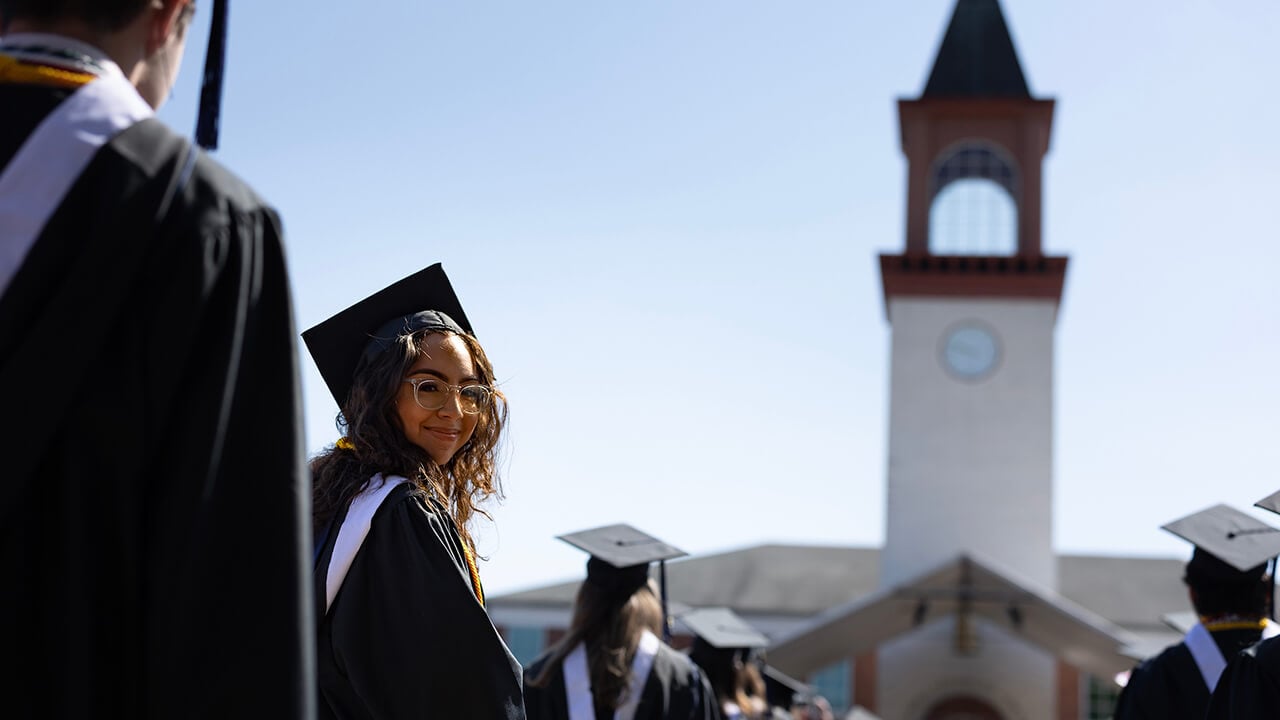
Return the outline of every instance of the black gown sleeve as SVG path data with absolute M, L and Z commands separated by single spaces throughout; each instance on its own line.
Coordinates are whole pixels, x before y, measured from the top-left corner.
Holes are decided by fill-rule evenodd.
M 407 483 L 393 490 L 375 515 L 369 532 L 320 630 L 321 692 L 333 718 L 519 720 L 524 718 L 520 666 L 506 647 L 475 594 L 457 534 L 441 507 L 420 497 Z

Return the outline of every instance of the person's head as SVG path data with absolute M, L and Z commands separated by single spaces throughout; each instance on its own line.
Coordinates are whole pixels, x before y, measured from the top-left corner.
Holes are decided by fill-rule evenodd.
M 759 668 L 763 663 L 761 653 L 769 644 L 769 639 L 728 607 L 704 607 L 688 610 L 680 615 L 681 622 L 692 632 L 694 637 L 689 658 L 703 670 L 721 704 L 733 703 L 746 712 L 767 702 L 766 687 Z
M 1217 504 L 1165 524 L 1162 529 L 1190 543 L 1194 548 L 1192 556 L 1186 565 L 1183 580 L 1188 587 L 1192 605 L 1202 618 L 1237 616 L 1259 619 L 1269 614 L 1272 592 L 1271 565 L 1280 553 L 1280 529 L 1226 504 Z
M 507 419 L 506 400 L 496 385 L 493 367 L 480 343 L 466 331 L 433 327 L 399 333 L 370 342 L 357 367 L 337 421 L 344 441 L 313 460 L 315 513 L 318 520 L 332 516 L 367 478 L 378 472 L 412 478 L 447 501 L 462 534 L 481 501 L 500 492 L 497 476 L 499 442 Z
M 764 682 L 750 650 L 745 648 L 717 648 L 701 639 L 695 637 L 689 658 L 702 669 L 721 704 L 730 701 L 745 710 L 750 709 L 758 698 L 763 698 L 765 694 Z
M 14 20 L 45 24 L 52 24 L 69 20 L 76 20 L 99 32 L 105 33 L 118 32 L 134 20 L 151 4 L 153 0 L 0 0 L 0 30 L 6 29 Z
M 478 340 L 464 332 L 435 328 L 400 334 L 357 367 L 346 403 L 342 406 L 339 425 L 357 454 L 375 459 L 388 471 L 408 476 L 422 474 L 434 480 L 481 485 L 470 489 L 487 490 L 495 472 L 498 443 L 506 421 L 506 400 L 496 386 L 493 367 Z M 450 487 L 447 492 L 451 498 L 468 487 Z
M 100 48 L 117 63 L 145 100 L 154 108 L 159 108 L 170 94 L 182 61 L 187 34 L 195 8 L 190 0 L 0 0 L 0 33 L 43 32 L 64 35 Z
M 420 491 L 445 503 L 460 533 L 469 541 L 467 524 L 483 500 L 500 493 L 497 476 L 499 442 L 508 416 L 505 398 L 497 388 L 495 372 L 441 266 L 437 263 L 401 279 L 301 333 L 304 341 L 339 409 L 336 423 L 345 436 L 312 460 L 313 516 L 317 530 L 323 528 L 374 474 L 408 477 Z
M 1273 584 L 1266 562 L 1243 572 L 1203 550 L 1197 547 L 1186 567 L 1183 581 L 1187 585 L 1193 607 L 1199 616 L 1209 618 L 1236 616 L 1250 618 L 1263 618 L 1269 613 L 1270 596 L 1273 592 Z
M 397 335 L 386 347 L 362 360 L 355 373 L 351 389 L 338 421 L 349 443 L 372 454 L 394 454 L 400 457 L 396 467 L 386 468 L 407 475 L 434 467 L 467 477 L 494 468 L 497 444 L 506 420 L 506 402 L 496 386 L 493 367 L 478 340 L 464 332 L 433 328 Z

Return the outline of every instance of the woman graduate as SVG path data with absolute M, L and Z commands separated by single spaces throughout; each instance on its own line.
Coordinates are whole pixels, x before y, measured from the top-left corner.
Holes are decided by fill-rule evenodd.
M 476 339 L 441 267 L 435 264 L 379 292 L 304 333 L 303 338 L 342 411 L 337 422 L 346 435 L 312 461 L 316 546 L 315 577 L 319 627 L 317 636 L 321 718 L 491 718 L 505 720 L 523 718 L 520 669 L 488 617 L 467 523 L 483 500 L 497 493 L 496 451 L 506 418 L 505 400 L 495 386 L 493 368 Z
M 665 605 L 649 575 L 649 563 L 681 556 L 685 553 L 627 525 L 613 525 L 559 537 L 590 554 L 585 582 L 580 586 L 569 631 L 563 639 L 529 667 L 525 677 L 526 708 L 530 720 L 719 720 L 715 696 L 702 672 L 683 654 L 671 648 L 659 638 L 666 626 Z
M 691 610 L 681 615 L 680 619 L 695 635 L 690 657 L 704 672 L 717 699 L 724 720 L 790 720 L 791 716 L 787 709 L 769 706 L 759 653 L 768 645 L 768 639 L 727 607 L 710 607 Z

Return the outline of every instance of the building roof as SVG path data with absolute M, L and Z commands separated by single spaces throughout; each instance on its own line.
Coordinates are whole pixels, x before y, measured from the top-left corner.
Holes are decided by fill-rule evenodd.
M 958 0 L 922 96 L 926 98 L 1030 98 L 1030 92 L 998 0 Z
M 769 646 L 769 661 L 789 673 L 806 676 L 844 657 L 864 653 L 922 626 L 946 618 L 982 618 L 1100 677 L 1109 677 L 1133 666 L 1128 650 L 1142 640 L 1095 613 L 986 560 L 963 553 L 910 580 L 831 609 Z
M 1102 556 L 1058 556 L 1059 594 L 1128 629 L 1167 630 L 1167 625 L 1160 619 L 1163 615 L 1188 611 L 1191 607 L 1186 587 L 1181 581 L 1186 560 L 1169 558 Z
M 767 544 L 668 562 L 668 590 L 671 600 L 696 607 L 728 606 L 738 613 L 806 618 L 870 595 L 879 589 L 879 548 Z M 1162 615 L 1189 610 L 1187 592 L 1181 581 L 1184 561 L 1170 558 L 1069 555 L 1058 556 L 1058 595 L 1128 630 L 1149 631 L 1165 636 L 1172 631 L 1161 619 Z M 580 581 L 574 580 L 488 598 L 489 608 L 520 607 L 568 608 L 572 603 Z
M 806 617 L 872 592 L 878 587 L 879 549 L 821 546 L 777 545 L 770 544 L 716 554 L 689 558 L 667 563 L 668 593 L 673 600 L 695 607 L 726 606 L 740 613 L 760 613 Z M 573 602 L 579 583 L 575 580 L 489 598 L 489 607 L 517 605 L 561 607 Z M 656 566 L 651 573 L 657 577 Z

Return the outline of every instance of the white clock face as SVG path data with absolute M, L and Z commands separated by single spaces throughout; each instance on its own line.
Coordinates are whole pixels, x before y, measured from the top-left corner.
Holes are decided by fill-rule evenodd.
M 946 369 L 954 375 L 964 380 L 976 380 L 984 378 L 991 374 L 997 366 L 1000 358 L 1000 349 L 999 342 L 994 332 L 986 326 L 975 323 L 965 323 L 949 328 L 942 340 L 941 358 Z

